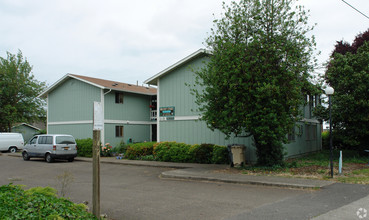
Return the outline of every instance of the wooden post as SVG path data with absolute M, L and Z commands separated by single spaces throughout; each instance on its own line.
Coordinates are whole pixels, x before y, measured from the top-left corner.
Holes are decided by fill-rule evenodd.
M 100 218 L 100 139 L 101 135 L 100 130 L 93 130 L 93 199 L 92 197 L 93 203 L 93 214 L 98 218 Z

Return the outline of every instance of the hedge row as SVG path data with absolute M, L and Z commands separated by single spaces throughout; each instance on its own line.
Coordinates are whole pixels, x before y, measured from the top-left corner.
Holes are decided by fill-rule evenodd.
M 212 164 L 228 164 L 229 162 L 228 151 L 226 147 L 212 144 L 190 145 L 184 143 L 170 142 L 162 142 L 158 143 L 154 142 L 143 142 L 134 144 L 126 145 L 122 143 L 118 146 L 112 149 L 112 153 L 124 153 L 124 158 L 132 160 L 152 160 L 168 162 L 197 163 Z M 78 156 L 83 157 L 92 157 L 92 150 L 93 140 L 89 138 L 87 139 L 78 139 L 76 140 L 78 148 Z
M 153 155 L 153 145 L 157 142 L 141 142 L 143 143 L 139 143 L 128 145 L 124 157 L 131 160 L 137 159 L 141 159 L 146 156 Z
M 93 140 L 90 138 L 86 139 L 76 139 L 77 147 L 77 156 L 82 157 L 92 157 L 92 152 Z
M 141 143 L 128 146 L 125 156 L 125 158 L 130 159 L 150 159 L 160 161 L 171 162 L 194 163 L 204 163 L 225 164 L 229 163 L 228 152 L 227 147 L 210 144 L 193 145 L 189 145 L 184 143 L 170 142 L 162 142 L 158 143 L 150 142 Z
M 88 139 L 76 139 L 77 148 L 78 148 L 77 152 L 77 156 L 82 157 L 89 157 L 91 158 L 93 153 L 92 150 L 93 144 L 93 140 L 90 138 L 86 138 Z M 100 150 L 101 156 L 112 156 L 113 153 L 119 154 L 127 152 L 126 151 L 127 145 L 124 144 L 124 142 L 122 142 L 113 148 L 109 145 L 101 146 Z

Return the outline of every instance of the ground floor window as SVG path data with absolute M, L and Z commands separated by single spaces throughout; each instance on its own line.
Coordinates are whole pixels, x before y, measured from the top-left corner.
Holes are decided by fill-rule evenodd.
M 116 126 L 115 129 L 116 133 L 115 131 L 116 135 L 114 136 L 119 137 L 123 137 L 123 126 Z

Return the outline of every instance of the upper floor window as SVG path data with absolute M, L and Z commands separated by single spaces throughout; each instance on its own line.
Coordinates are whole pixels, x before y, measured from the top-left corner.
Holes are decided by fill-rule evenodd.
M 123 93 L 116 92 L 115 95 L 115 103 L 122 104 L 123 104 Z

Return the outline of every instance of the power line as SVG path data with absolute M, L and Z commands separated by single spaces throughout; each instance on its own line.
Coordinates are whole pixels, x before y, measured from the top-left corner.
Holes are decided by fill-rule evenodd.
M 343 2 L 358 12 L 364 16 L 368 19 L 369 19 L 369 17 L 354 7 L 350 4 L 343 0 L 342 0 Z

